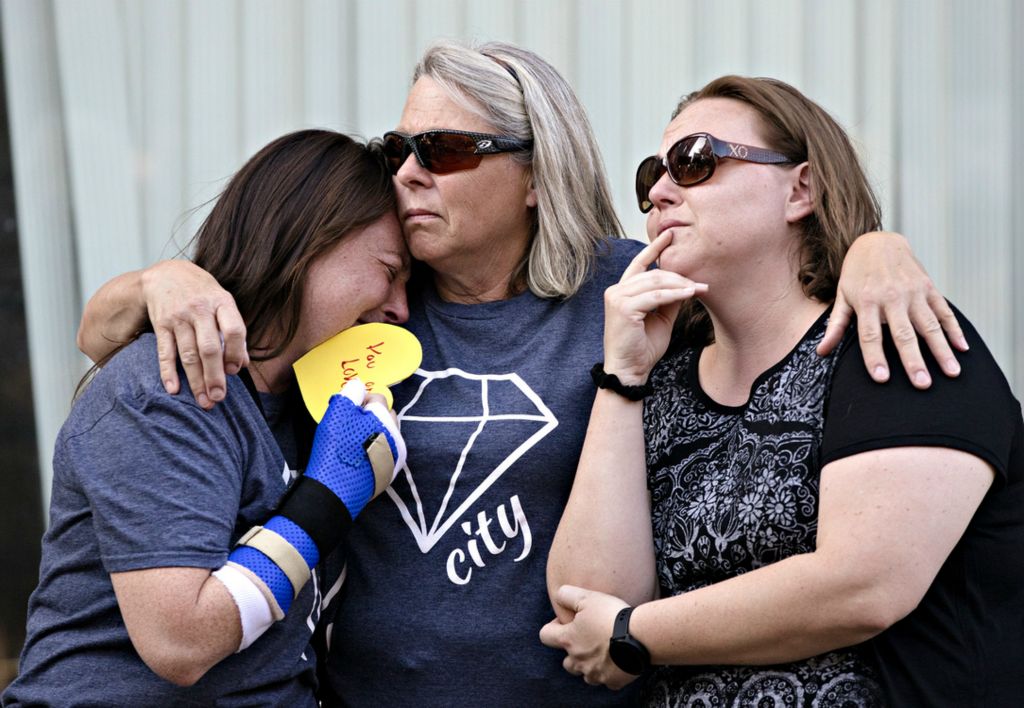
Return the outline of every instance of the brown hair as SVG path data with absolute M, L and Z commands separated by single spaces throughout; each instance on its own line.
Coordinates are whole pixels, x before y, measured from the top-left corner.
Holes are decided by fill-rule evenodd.
M 195 236 L 194 262 L 209 272 L 234 298 L 245 323 L 253 360 L 264 360 L 278 355 L 296 334 L 302 302 L 303 284 L 311 263 L 351 231 L 369 225 L 397 207 L 391 179 L 376 144 L 364 145 L 343 134 L 324 130 L 302 130 L 278 138 L 259 151 L 233 177 Z
M 824 109 L 787 83 L 771 78 L 755 78 L 727 75 L 716 79 L 681 100 L 672 115 L 673 119 L 694 102 L 708 98 L 729 98 L 744 102 L 760 115 L 765 147 L 783 153 L 796 163 L 808 162 L 810 170 L 810 183 L 813 211 L 799 223 L 803 241 L 799 278 L 805 294 L 824 302 L 833 302 L 843 260 L 853 240 L 861 234 L 879 229 L 881 225 L 880 207 L 846 132 Z M 681 323 L 688 338 L 709 341 L 712 335 L 706 311 L 697 302 L 683 307 Z
M 257 361 L 276 357 L 296 334 L 303 297 L 303 283 L 310 266 L 318 257 L 353 230 L 367 226 L 397 207 L 393 186 L 378 143 L 362 144 L 343 134 L 326 130 L 303 130 L 284 135 L 265 146 L 233 176 L 190 244 L 194 246 L 193 261 L 212 275 L 233 296 L 246 326 L 251 359 Z M 146 326 L 91 368 L 80 381 L 73 396 L 77 399 L 97 372 L 116 354 L 150 327 Z

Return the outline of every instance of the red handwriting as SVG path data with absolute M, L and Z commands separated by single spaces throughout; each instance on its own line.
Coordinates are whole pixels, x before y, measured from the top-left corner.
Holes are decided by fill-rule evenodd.
M 360 364 L 363 360 L 360 358 L 341 360 L 342 378 L 342 386 L 349 381 L 359 375 L 356 366 Z M 382 354 L 382 349 L 384 342 L 379 342 L 365 347 L 369 352 L 365 357 L 365 369 L 373 369 L 376 363 L 376 358 Z M 372 392 L 375 384 L 371 381 L 365 382 L 366 389 Z
M 375 364 L 375 358 L 381 354 L 380 348 L 383 346 L 383 341 L 374 345 L 370 345 L 366 348 L 373 353 L 372 354 L 368 354 L 366 368 L 373 368 Z

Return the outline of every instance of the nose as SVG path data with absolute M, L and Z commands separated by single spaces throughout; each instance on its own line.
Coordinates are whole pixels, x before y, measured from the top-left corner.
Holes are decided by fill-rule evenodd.
M 428 185 L 431 181 L 431 173 L 421 166 L 415 154 L 410 151 L 405 160 L 393 177 L 397 182 L 408 186 L 413 185 Z
M 683 188 L 673 182 L 669 176 L 666 170 L 651 188 L 649 194 L 649 199 L 654 206 L 660 208 L 677 204 L 682 201 Z
M 381 311 L 384 321 L 391 324 L 402 324 L 408 320 L 409 313 L 405 285 L 403 281 L 396 281 L 392 288 L 389 298 L 381 307 Z

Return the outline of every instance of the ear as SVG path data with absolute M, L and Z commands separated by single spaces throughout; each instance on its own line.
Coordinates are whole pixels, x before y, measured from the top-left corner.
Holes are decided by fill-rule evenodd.
M 805 162 L 792 169 L 792 180 L 790 186 L 790 190 L 786 204 L 786 217 L 787 223 L 793 224 L 800 221 L 812 213 L 814 208 L 810 184 L 810 165 Z
M 527 208 L 536 208 L 538 204 L 538 198 L 536 192 L 532 166 L 527 166 L 522 172 L 521 183 L 526 189 L 525 199 L 524 203 Z
M 528 191 L 526 197 L 526 206 L 530 208 L 536 208 L 538 203 L 536 191 L 531 181 L 531 183 L 528 188 Z

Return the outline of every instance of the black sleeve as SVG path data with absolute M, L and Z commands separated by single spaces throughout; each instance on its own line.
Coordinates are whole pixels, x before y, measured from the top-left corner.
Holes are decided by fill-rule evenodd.
M 1011 475 L 1011 452 L 1021 436 L 1021 409 L 998 365 L 970 322 L 954 308 L 970 347 L 969 352 L 956 354 L 962 368 L 960 376 L 952 379 L 943 374 L 922 339 L 919 343 L 933 383 L 929 389 L 921 391 L 914 388 L 902 369 L 896 347 L 886 327 L 884 333 L 884 352 L 893 372 L 886 384 L 875 383 L 869 377 L 863 362 L 861 348 L 855 336 L 837 365 L 826 410 L 822 449 L 822 465 L 841 458 L 867 451 L 902 446 L 932 446 L 954 448 L 974 455 L 993 465 L 1003 483 Z

